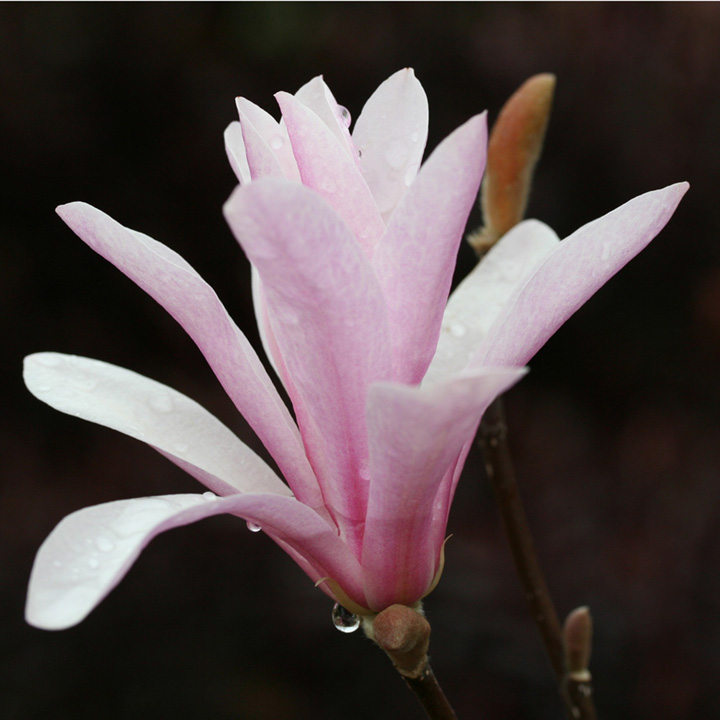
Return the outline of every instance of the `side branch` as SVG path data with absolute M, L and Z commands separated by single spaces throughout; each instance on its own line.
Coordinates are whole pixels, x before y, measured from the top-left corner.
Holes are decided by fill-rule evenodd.
M 415 694 L 431 720 L 457 720 L 456 716 L 436 678 L 428 662 L 424 669 L 417 678 L 404 677 L 406 683 Z
M 569 717 L 573 720 L 595 720 L 589 672 L 584 674 L 582 683 L 566 668 L 566 653 L 561 625 L 542 570 L 519 492 L 507 438 L 507 427 L 502 399 L 498 398 L 486 411 L 478 432 L 478 443 L 483 453 L 487 473 L 492 485 L 517 572 L 524 590 L 529 609 L 541 636 Z
M 395 667 L 419 700 L 430 720 L 457 720 L 456 715 L 432 671 L 427 653 L 431 630 L 419 604 L 413 607 L 397 604 L 389 607 L 374 616 L 363 617 L 363 629 L 366 635 L 385 651 Z

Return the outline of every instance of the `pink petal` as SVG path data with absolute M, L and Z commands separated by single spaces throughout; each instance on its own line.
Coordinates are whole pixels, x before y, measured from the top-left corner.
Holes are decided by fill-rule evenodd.
M 251 272 L 252 294 L 254 312 L 262 345 L 269 360 L 273 368 L 280 379 L 285 385 L 286 379 L 286 373 L 283 360 L 280 355 L 278 346 L 271 327 L 270 326 L 262 282 L 256 268 L 252 267 Z
M 250 174 L 253 180 L 265 177 L 284 177 L 283 170 L 272 148 L 264 140 L 244 114 L 240 113 L 240 121 Z M 285 142 L 278 133 L 276 143 Z
M 25 358 L 23 376 L 28 389 L 40 400 L 58 410 L 113 429 L 149 444 L 220 495 L 242 492 L 263 492 L 291 496 L 290 490 L 261 459 L 226 427 L 197 403 L 171 388 L 125 369 L 96 360 L 56 353 L 38 353 Z
M 656 236 L 669 220 L 689 186 L 683 182 L 639 196 L 613 211 L 581 228 L 560 243 L 509 301 L 471 361 L 471 366 L 525 364 L 573 313 Z
M 428 127 L 428 101 L 421 84 L 416 78 L 412 69 L 406 68 L 394 74 L 380 85 L 366 103 L 355 124 L 352 137 L 361 154 L 359 160 L 362 173 L 386 222 L 414 179 L 420 166 L 427 139 Z
M 279 93 L 275 96 L 282 110 L 303 184 L 319 193 L 336 211 L 352 231 L 368 257 L 372 256 L 376 243 L 386 229 L 372 195 L 355 162 L 346 149 L 318 116 L 297 99 L 286 93 Z
M 261 277 L 271 325 L 292 386 L 290 392 L 307 451 L 323 489 L 323 496 L 335 520 L 349 533 L 361 532 L 367 489 L 367 438 L 364 419 L 366 390 L 371 382 L 390 378 L 389 347 L 384 302 L 372 268 L 345 225 L 322 199 L 304 186 L 268 178 L 235 190 L 223 209 L 232 230 Z
M 233 121 L 226 129 L 224 133 L 224 140 L 226 153 L 231 167 L 237 178 L 239 183 L 245 184 L 250 181 L 250 172 L 241 127 L 239 122 Z
M 504 306 L 517 288 L 523 285 L 540 264 L 558 245 L 559 239 L 549 227 L 536 220 L 527 220 L 517 225 L 505 235 L 498 242 L 451 294 L 443 316 L 438 345 L 423 382 L 428 383 L 450 377 L 464 369 Z
M 321 75 L 317 76 L 303 86 L 295 93 L 294 97 L 319 117 L 344 148 L 349 156 L 355 159 L 357 155 L 357 151 L 351 137 L 348 129 L 351 119 L 347 109 L 339 105 Z
M 238 495 L 222 498 L 207 493 L 203 495 L 170 495 L 112 502 L 79 510 L 62 520 L 39 549 L 31 574 L 25 618 L 31 624 L 44 629 L 63 629 L 79 623 L 121 580 L 147 544 L 159 533 L 218 514 L 236 514 L 260 526 L 272 537 L 302 555 L 314 573 L 334 578 L 352 598 L 363 604 L 359 565 L 332 528 L 313 511 L 292 498 L 262 494 Z
M 313 507 L 322 507 L 322 497 L 304 452 L 297 428 L 251 345 L 234 323 L 212 289 L 179 255 L 160 243 L 140 233 L 127 229 L 102 212 L 84 203 L 73 203 L 58 207 L 57 213 L 89 246 L 116 266 L 166 309 L 183 327 L 195 341 L 230 397 L 273 456 L 298 499 Z
M 436 573 L 445 530 L 445 513 L 440 511 L 441 523 L 436 522 L 438 501 L 443 505 L 448 501 L 443 489 L 451 479 L 456 460 L 466 442 L 473 436 L 483 412 L 495 397 L 517 381 L 525 373 L 522 369 L 504 368 L 479 371 L 471 375 L 457 377 L 429 388 L 380 383 L 371 386 L 368 394 L 367 419 L 370 442 L 371 484 L 361 562 L 365 570 L 365 593 L 371 609 L 379 610 L 393 603 L 412 604 L 424 594 Z
M 387 231 L 377 247 L 373 261 L 387 303 L 396 377 L 400 382 L 418 383 L 424 375 L 435 352 L 444 310 L 451 284 L 459 244 L 462 238 L 469 213 L 476 199 L 484 167 L 487 138 L 485 116 L 480 115 L 465 123 L 441 143 L 424 164 L 414 182 L 392 215 Z
M 270 114 L 250 101 L 240 97 L 236 99 L 236 103 L 245 139 L 249 159 L 254 158 L 250 163 L 250 170 L 254 166 L 253 179 L 266 176 L 283 176 L 289 179 L 300 180 L 299 174 L 285 125 L 277 122 Z M 263 168 L 272 168 L 272 172 L 263 171 Z M 272 162 L 267 156 L 272 156 Z

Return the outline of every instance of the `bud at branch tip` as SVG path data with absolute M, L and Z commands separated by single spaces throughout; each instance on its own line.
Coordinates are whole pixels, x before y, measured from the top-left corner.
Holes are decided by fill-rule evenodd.
M 506 102 L 495 123 L 490 136 L 486 169 L 481 191 L 481 206 L 485 226 L 467 239 L 479 255 L 484 254 L 503 235 L 523 219 L 528 201 L 534 168 L 540 156 L 550 114 L 556 81 L 555 76 L 547 73 L 532 76 Z

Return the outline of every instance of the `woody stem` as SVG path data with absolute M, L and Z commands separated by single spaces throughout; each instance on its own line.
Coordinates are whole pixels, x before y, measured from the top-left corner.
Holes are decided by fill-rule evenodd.
M 478 441 L 484 456 L 487 473 L 494 491 L 503 524 L 518 575 L 523 587 L 530 612 L 539 631 L 569 717 L 573 720 L 594 720 L 595 716 L 589 680 L 580 688 L 576 688 L 566 669 L 565 654 L 560 621 L 542 570 L 520 495 L 509 447 L 507 427 L 502 399 L 498 398 L 485 413 L 478 434 Z

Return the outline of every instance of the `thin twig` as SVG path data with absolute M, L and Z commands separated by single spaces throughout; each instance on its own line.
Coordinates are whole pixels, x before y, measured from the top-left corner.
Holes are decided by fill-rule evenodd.
M 507 437 L 507 427 L 502 399 L 498 398 L 487 410 L 481 423 L 478 435 L 478 441 L 484 456 L 487 473 L 493 488 L 517 572 L 523 587 L 531 614 L 541 636 L 555 675 L 558 687 L 571 720 L 594 720 L 595 716 L 589 673 L 582 683 L 569 678 L 566 667 L 561 625 L 542 570 L 519 492 Z
M 421 674 L 415 678 L 404 677 L 406 682 L 420 702 L 431 720 L 457 720 L 457 716 L 449 703 L 428 662 Z
M 395 667 L 417 697 L 431 720 L 457 720 L 456 714 L 450 705 L 431 668 L 427 654 L 430 638 L 431 628 L 422 611 L 421 603 L 417 603 L 413 608 L 395 603 L 374 616 L 364 616 L 362 626 L 366 635 L 385 651 Z

